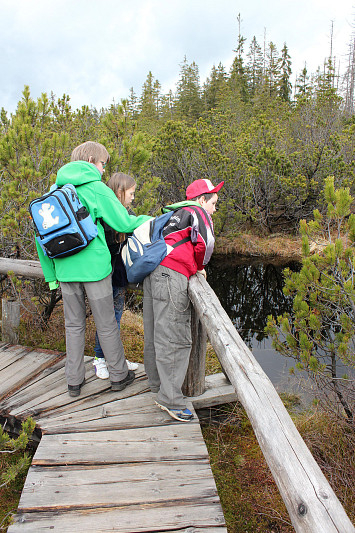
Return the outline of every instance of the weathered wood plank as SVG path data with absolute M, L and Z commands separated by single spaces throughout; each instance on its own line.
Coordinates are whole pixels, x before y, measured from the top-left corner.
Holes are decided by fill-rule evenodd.
M 17 391 L 2 402 L 1 409 L 10 413 L 13 410 L 20 408 L 19 412 L 21 413 L 23 406 L 29 402 L 35 400 L 39 401 L 40 398 L 48 392 L 52 392 L 52 396 L 58 393 L 57 388 L 59 386 L 65 390 L 66 386 L 64 373 L 65 357 L 64 357 L 50 367 L 44 369 L 38 374 L 28 383 L 24 385 Z M 0 379 L 1 377 L 1 370 L 0 372 Z
M 32 465 L 48 465 L 90 464 L 94 465 L 160 461 L 208 459 L 208 454 L 202 436 L 199 424 L 182 424 L 177 422 L 159 428 L 155 427 L 84 433 L 74 433 L 50 435 L 44 435 L 33 459 Z
M 171 417 L 156 406 L 153 393 L 145 393 L 145 394 L 124 399 L 114 400 L 95 407 L 74 411 L 75 407 L 73 404 L 73 411 L 59 416 L 50 416 L 54 414 L 52 413 L 45 419 L 42 418 L 40 422 L 41 429 L 47 434 L 90 431 L 101 431 L 107 429 L 125 429 L 141 427 L 158 426 L 172 422 Z
M 70 403 L 75 402 L 75 398 L 71 398 L 68 393 L 66 377 L 65 376 L 65 360 L 63 365 L 57 366 L 55 374 L 49 375 L 38 374 L 35 379 L 26 387 L 13 396 L 13 401 L 16 401 L 16 405 L 11 408 L 10 414 L 17 417 L 30 416 L 35 416 L 42 411 L 64 405 L 66 402 Z M 95 380 L 95 373 L 91 363 L 92 358 L 85 358 L 86 374 L 86 383 L 82 390 L 83 394 L 89 387 L 91 382 Z M 105 381 L 101 386 L 108 388 L 109 384 Z M 11 403 L 9 399 L 8 405 Z
M 17 345 L 13 345 L 6 343 L 0 344 L 0 371 L 10 366 L 14 362 L 20 359 L 32 349 Z M 0 384 L 0 394 L 1 392 L 2 382 Z
M 1 371 L 0 400 L 13 393 L 30 381 L 44 369 L 54 364 L 64 356 L 62 354 L 52 353 L 47 353 L 44 351 L 29 351 L 22 357 L 14 361 L 11 365 L 6 367 Z
M 111 391 L 109 382 L 105 380 L 99 380 L 94 378 L 82 387 L 81 394 L 78 398 L 71 398 L 67 392 L 63 395 L 58 403 L 53 400 L 49 400 L 41 404 L 39 408 L 33 408 L 33 412 L 40 425 L 41 417 L 44 414 L 46 418 L 49 412 L 57 415 L 61 413 L 69 413 L 79 405 L 90 407 L 90 405 L 102 405 L 116 399 L 125 398 L 143 393 L 149 390 L 147 379 L 137 379 L 130 385 L 122 391 Z
M 219 373 L 207 376 L 206 375 L 205 384 L 205 391 L 202 395 L 188 398 L 193 405 L 195 409 L 202 409 L 206 407 L 211 407 L 216 405 L 220 405 L 224 403 L 236 402 L 238 399 L 233 384 L 232 386 L 223 373 Z
M 156 396 L 152 393 L 147 393 L 125 399 L 114 400 L 87 408 L 87 403 L 77 404 L 73 403 L 69 412 L 58 414 L 51 412 L 40 417 L 40 426 L 45 433 L 61 433 L 87 431 L 94 431 L 106 429 L 117 429 L 153 426 L 157 426 L 171 422 L 169 415 L 158 408 L 153 401 Z M 233 386 L 228 383 L 223 373 L 206 377 L 206 392 L 201 396 L 187 399 L 193 404 L 195 409 L 218 404 L 236 401 L 237 397 Z
M 329 533 L 354 533 L 354 528 L 334 492 L 305 444 L 272 384 L 240 337 L 234 326 L 211 288 L 202 276 L 194 276 L 190 279 L 189 288 L 190 297 L 208 333 L 211 343 L 215 350 L 249 417 L 261 448 L 280 491 L 289 513 L 293 524 L 297 532 L 308 532 L 325 531 Z
M 87 408 L 86 401 L 91 401 L 100 405 L 110 400 L 128 396 L 132 394 L 138 394 L 149 389 L 144 371 L 139 369 L 136 373 L 136 381 L 123 391 L 115 392 L 110 391 L 110 381 L 96 378 L 91 357 L 85 358 L 86 374 L 86 382 L 81 391 L 81 395 L 76 398 L 70 397 L 67 391 L 67 386 L 64 367 L 58 368 L 55 376 L 47 375 L 43 375 L 43 379 L 32 383 L 24 390 L 15 395 L 7 401 L 6 407 L 9 411 L 10 415 L 20 418 L 28 416 L 32 416 L 38 421 L 43 413 L 47 417 L 50 413 L 66 411 L 71 411 L 73 405 L 78 403 L 85 404 Z
M 217 490 L 211 472 L 208 459 L 191 463 L 191 461 L 180 461 L 157 463 L 145 463 L 118 465 L 79 467 L 75 466 L 65 467 L 31 467 L 29 471 L 19 504 L 18 510 L 22 512 L 32 511 L 84 509 L 130 505 L 172 502 L 176 500 L 182 501 L 192 499 L 216 498 Z
M 56 511 L 46 512 L 20 513 L 15 518 L 15 523 L 9 527 L 8 533 L 40 533 L 46 531 L 51 531 L 63 533 L 72 533 L 76 531 L 82 531 L 86 533 L 103 533 L 115 531 L 119 533 L 136 532 L 146 532 L 185 531 L 189 533 L 200 533 L 204 531 L 208 533 L 226 533 L 223 514 L 218 499 L 215 500 L 184 502 L 179 506 L 176 501 L 170 506 L 167 501 L 163 506 L 157 505 L 128 506 L 117 509 L 84 510 L 68 511 L 61 513 Z

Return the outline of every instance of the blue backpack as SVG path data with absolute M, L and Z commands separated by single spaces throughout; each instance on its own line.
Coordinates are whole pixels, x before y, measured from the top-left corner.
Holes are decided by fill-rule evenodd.
M 32 218 L 35 229 L 37 241 L 41 246 L 45 255 L 51 258 L 61 258 L 76 254 L 88 245 L 98 234 L 97 226 L 92 219 L 90 213 L 81 202 L 73 184 L 67 184 L 60 188 L 55 185 L 53 185 L 48 193 L 43 196 L 32 201 L 29 206 L 30 214 Z
M 132 235 L 128 237 L 127 241 L 122 248 L 121 254 L 123 263 L 126 269 L 127 277 L 129 283 L 139 283 L 157 267 L 167 254 L 171 252 L 176 247 L 190 240 L 190 236 L 181 240 L 171 246 L 166 244 L 163 235 L 163 231 L 174 211 L 173 210 L 156 217 L 148 220 L 135 229 Z

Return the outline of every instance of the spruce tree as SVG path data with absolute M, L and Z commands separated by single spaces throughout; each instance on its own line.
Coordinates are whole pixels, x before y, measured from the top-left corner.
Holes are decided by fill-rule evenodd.
M 327 408 L 352 421 L 355 409 L 355 394 L 354 383 L 349 374 L 355 370 L 355 349 L 354 342 L 355 320 L 355 292 L 354 288 L 355 266 L 355 216 L 352 212 L 354 205 L 354 200 L 347 188 L 334 189 L 334 177 L 328 177 L 325 182 L 324 195 L 326 203 L 326 211 L 323 216 L 318 210 L 314 210 L 314 220 L 309 222 L 302 221 L 300 227 L 303 240 L 302 257 L 302 268 L 298 273 L 285 269 L 285 294 L 293 297 L 293 313 L 280 316 L 276 320 L 269 316 L 267 331 L 273 338 L 273 345 L 281 353 L 296 360 L 296 369 L 306 371 L 317 386 L 316 393 Z
M 249 99 L 248 86 L 247 73 L 246 69 L 244 65 L 244 45 L 246 38 L 241 35 L 241 18 L 239 13 L 238 18 L 238 42 L 236 50 L 234 50 L 236 56 L 233 62 L 230 73 L 229 83 L 233 92 L 237 92 L 243 102 L 247 102 Z
M 203 107 L 201 96 L 201 92 L 199 70 L 197 64 L 193 62 L 189 64 L 185 55 L 183 62 L 180 66 L 180 77 L 177 85 L 175 105 L 176 113 L 176 118 L 185 120 L 190 123 L 195 122 L 201 115 Z
M 251 98 L 253 98 L 257 91 L 262 85 L 264 76 L 264 61 L 261 47 L 257 42 L 256 37 L 254 36 L 249 47 L 249 50 L 247 54 L 248 61 L 246 67 L 248 83 L 248 88 Z
M 140 129 L 154 134 L 158 128 L 160 104 L 161 94 L 160 95 L 161 86 L 158 80 L 155 80 L 151 72 L 149 72 L 145 82 L 144 82 L 141 95 L 138 106 L 139 113 L 138 118 Z
M 227 76 L 223 66 L 220 62 L 217 68 L 213 65 L 210 75 L 206 80 L 203 86 L 203 90 L 202 97 L 204 105 L 206 111 L 216 108 L 226 86 Z
M 291 101 L 292 86 L 290 82 L 290 77 L 292 72 L 291 67 L 291 61 L 286 43 L 285 43 L 283 48 L 281 52 L 280 65 L 280 74 L 278 84 L 278 93 L 282 100 L 289 102 Z

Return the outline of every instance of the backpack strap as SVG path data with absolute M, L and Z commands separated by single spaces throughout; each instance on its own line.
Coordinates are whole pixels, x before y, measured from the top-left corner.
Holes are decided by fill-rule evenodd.
M 174 209 L 171 209 L 171 211 L 175 212 L 183 208 L 184 207 L 188 207 L 192 208 L 194 212 L 199 212 L 197 211 L 201 209 L 204 211 L 202 207 L 203 206 L 201 206 L 195 202 L 187 203 L 189 202 L 182 202 L 182 204 L 186 204 L 178 207 Z M 178 241 L 171 245 L 170 245 L 173 249 L 191 240 L 191 237 L 186 237 Z M 209 226 L 213 234 L 213 229 L 211 226 L 210 221 L 208 217 L 205 218 L 208 222 Z M 167 212 L 170 209 L 166 208 L 165 208 Z
M 183 244 L 190 241 L 191 240 L 190 237 L 186 237 L 184 238 L 179 241 L 178 241 L 172 245 L 169 245 L 173 248 L 175 248 L 182 244 Z

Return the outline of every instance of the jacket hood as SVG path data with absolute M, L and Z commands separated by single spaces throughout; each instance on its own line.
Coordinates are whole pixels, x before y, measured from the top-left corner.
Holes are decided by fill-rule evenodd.
M 179 209 L 185 207 L 193 205 L 200 207 L 202 206 L 198 203 L 198 202 L 186 200 L 180 202 L 163 207 L 162 210 L 163 213 L 166 213 L 173 210 L 174 211 Z
M 91 163 L 84 161 L 74 161 L 65 165 L 59 169 L 57 174 L 56 183 L 59 187 L 69 183 L 74 184 L 72 185 L 77 186 L 95 181 L 101 181 L 101 175 L 98 169 Z

